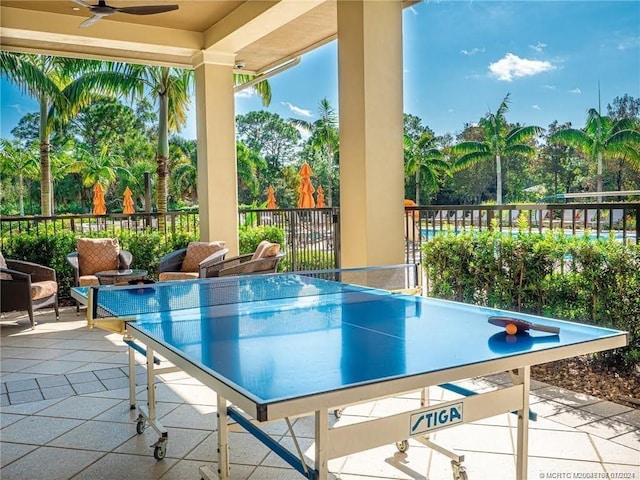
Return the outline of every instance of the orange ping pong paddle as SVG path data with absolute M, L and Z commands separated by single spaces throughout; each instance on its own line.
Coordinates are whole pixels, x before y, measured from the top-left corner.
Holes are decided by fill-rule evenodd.
M 502 316 L 492 316 L 488 318 L 488 322 L 494 325 L 506 328 L 509 325 L 514 325 L 518 331 L 522 331 L 535 330 L 550 333 L 557 334 L 561 331 L 558 327 L 546 326 L 515 318 Z

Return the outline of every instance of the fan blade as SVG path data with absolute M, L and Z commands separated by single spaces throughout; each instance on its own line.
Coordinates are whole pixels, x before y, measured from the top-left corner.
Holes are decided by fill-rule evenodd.
M 79 26 L 80 27 L 88 27 L 94 24 L 103 17 L 106 15 L 95 15 L 91 17 L 82 22 Z
M 140 15 L 147 15 L 167 12 L 170 11 L 176 10 L 180 7 L 177 5 L 154 5 L 149 6 L 137 6 L 116 8 L 117 11 L 121 13 Z
M 75 3 L 83 7 L 87 8 L 91 8 L 92 6 L 84 1 L 85 0 L 71 0 Z

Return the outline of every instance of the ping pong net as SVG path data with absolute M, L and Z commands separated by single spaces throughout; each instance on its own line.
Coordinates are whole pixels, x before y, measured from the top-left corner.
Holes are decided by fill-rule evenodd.
M 341 296 L 352 295 L 377 289 L 404 292 L 417 286 L 417 265 L 394 265 L 390 266 L 307 271 L 287 273 L 237 276 L 174 282 L 161 282 L 150 284 L 115 287 L 109 286 L 91 287 L 93 299 L 91 303 L 92 319 L 119 317 L 124 317 L 206 307 L 265 302 L 294 298 L 299 301 L 303 297 Z
M 396 293 L 419 294 L 421 290 L 418 273 L 418 265 L 414 264 L 399 264 L 395 265 L 385 265 L 381 266 L 318 270 L 299 271 L 294 273 L 299 275 L 306 276 L 372 288 L 387 290 Z

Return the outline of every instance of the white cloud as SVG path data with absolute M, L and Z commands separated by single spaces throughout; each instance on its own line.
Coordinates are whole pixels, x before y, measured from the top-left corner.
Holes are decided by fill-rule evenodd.
M 25 111 L 22 105 L 15 103 L 17 104 L 12 104 L 7 106 L 15 110 L 19 115 L 24 116 L 25 112 Z
M 542 53 L 545 47 L 546 49 L 547 45 L 547 44 L 539 42 L 535 45 L 529 45 L 529 47 L 539 53 Z
M 238 98 L 250 98 L 256 95 L 255 91 L 253 89 L 249 88 L 245 88 L 245 89 L 238 91 L 240 92 L 235 93 L 235 97 Z
M 535 110 L 540 110 L 540 106 L 536 104 L 532 104 L 534 105 L 531 105 L 531 108 Z
M 470 50 L 466 50 L 464 49 L 460 51 L 461 54 L 469 56 L 479 53 L 485 52 L 485 48 L 477 48 L 477 47 Z
M 291 112 L 299 116 L 304 117 L 308 117 L 308 118 L 313 116 L 312 112 L 306 109 L 301 108 L 294 105 L 289 102 L 281 102 L 281 104 L 288 107 Z
M 503 58 L 489 65 L 490 74 L 499 80 L 510 82 L 515 78 L 531 76 L 551 70 L 556 69 L 550 62 L 546 61 L 523 59 L 511 53 L 507 53 Z
M 580 89 L 581 88 L 576 88 L 568 91 L 570 92 L 568 93 L 576 94 L 580 94 L 582 93 Z
M 542 87 L 549 90 L 556 90 L 556 86 L 554 85 L 547 85 L 549 84 L 545 85 Z
M 640 36 L 635 36 L 637 37 L 632 37 L 619 41 L 617 47 L 618 50 L 624 50 L 637 47 L 640 47 Z

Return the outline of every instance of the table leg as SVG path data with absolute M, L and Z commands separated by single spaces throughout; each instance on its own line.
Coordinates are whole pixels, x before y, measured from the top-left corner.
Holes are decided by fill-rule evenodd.
M 522 409 L 518 410 L 517 431 L 517 448 L 516 471 L 516 480 L 526 480 L 528 467 L 528 439 L 529 407 L 530 377 L 530 367 L 527 366 L 522 368 L 518 369 L 516 377 L 519 383 L 523 385 L 523 390 Z
M 147 347 L 147 355 L 146 359 L 147 363 L 147 383 L 148 387 L 147 398 L 148 414 L 149 420 L 154 421 L 156 420 L 156 409 L 155 386 L 155 369 L 153 351 L 151 347 Z
M 128 346 L 129 373 L 129 389 L 130 405 L 130 409 L 135 409 L 136 405 L 136 379 L 135 356 L 135 350 L 130 346 Z
M 218 472 L 220 480 L 228 479 L 229 475 L 229 455 L 228 432 L 227 400 L 219 394 L 217 396 L 217 408 L 218 430 L 218 453 L 219 455 Z
M 328 409 L 315 411 L 315 467 L 318 480 L 326 480 L 328 477 L 328 448 L 327 441 L 329 424 L 328 426 Z

